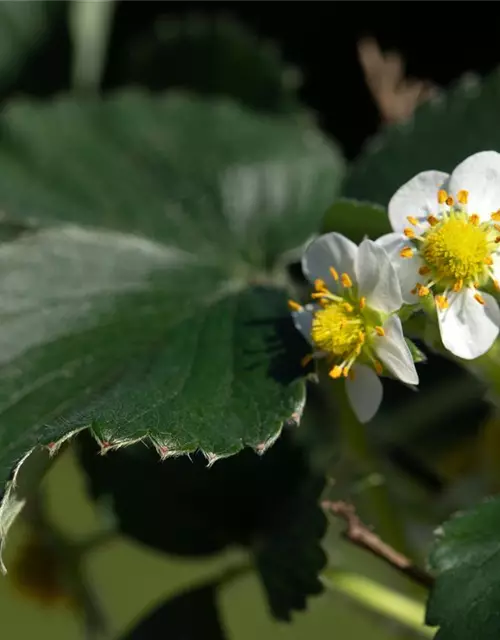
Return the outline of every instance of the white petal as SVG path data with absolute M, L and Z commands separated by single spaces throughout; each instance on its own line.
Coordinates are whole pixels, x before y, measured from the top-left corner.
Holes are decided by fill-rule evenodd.
M 406 237 L 399 233 L 389 233 L 377 239 L 376 243 L 380 245 L 385 249 L 396 272 L 400 285 L 402 297 L 404 302 L 410 304 L 416 304 L 419 297 L 411 293 L 418 281 L 422 281 L 422 277 L 418 273 L 419 268 L 424 264 L 422 260 L 417 253 L 411 258 L 403 258 L 399 255 L 403 247 L 408 246 L 408 241 Z
M 355 272 L 360 296 L 365 296 L 368 305 L 374 309 L 389 313 L 400 309 L 403 301 L 398 277 L 389 257 L 384 248 L 371 240 L 365 239 L 359 246 L 355 262 Z
M 493 276 L 499 283 L 500 281 L 500 254 L 497 252 L 492 255 L 493 263 L 492 268 Z
M 312 344 L 311 337 L 311 332 L 313 316 L 313 312 L 315 308 L 319 308 L 319 305 L 313 305 L 309 304 L 304 307 L 299 311 L 292 311 L 292 316 L 295 327 L 299 330 L 307 341 Z
M 500 154 L 494 151 L 484 151 L 471 156 L 456 167 L 451 175 L 449 182 L 449 191 L 454 197 L 459 190 L 464 189 L 469 192 L 468 203 L 468 213 L 478 213 L 483 220 L 489 219 L 490 214 L 500 209 Z
M 437 196 L 438 190 L 444 186 L 449 175 L 440 171 L 426 171 L 418 174 L 402 186 L 398 190 L 391 199 L 388 206 L 389 219 L 394 230 L 400 231 L 409 226 L 407 216 L 413 216 L 419 219 L 424 218 L 430 214 L 437 214 L 439 210 L 438 205 Z
M 418 384 L 419 379 L 411 353 L 404 339 L 401 321 L 398 317 L 392 316 L 384 323 L 385 336 L 375 338 L 375 343 L 374 347 L 377 355 L 382 362 L 395 377 L 405 383 L 410 384 Z
M 333 278 L 330 272 L 330 267 L 334 267 L 339 274 L 344 273 L 348 273 L 352 280 L 354 277 L 354 261 L 357 250 L 357 245 L 350 240 L 338 233 L 333 232 L 321 236 L 310 243 L 306 249 L 302 259 L 302 267 L 304 274 L 312 284 L 317 279 L 324 280 L 328 288 L 333 291 L 337 290 L 339 285 Z
M 465 289 L 458 293 L 453 293 L 448 296 L 450 306 L 444 310 L 438 310 L 438 316 L 442 341 L 445 347 L 455 355 L 464 359 L 473 359 L 478 357 L 489 349 L 499 333 L 500 319 L 500 311 L 497 303 L 493 297 L 487 294 L 481 293 L 486 305 L 479 304 L 474 298 L 475 290 Z
M 353 411 L 360 422 L 365 423 L 371 420 L 376 413 L 381 403 L 383 394 L 383 387 L 381 381 L 373 370 L 367 366 L 357 364 L 353 366 L 354 379 L 347 378 L 346 383 L 346 392 Z

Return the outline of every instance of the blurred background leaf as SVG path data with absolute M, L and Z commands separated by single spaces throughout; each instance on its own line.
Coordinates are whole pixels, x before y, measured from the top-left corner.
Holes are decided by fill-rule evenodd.
M 97 455 L 99 448 L 91 436 L 83 434 L 79 439 L 80 460 L 87 474 L 89 493 L 106 509 L 110 509 L 120 532 L 165 553 L 192 556 L 211 554 L 236 545 L 245 547 L 253 554 L 267 592 L 271 610 L 278 619 L 289 620 L 292 611 L 304 609 L 307 597 L 322 592 L 318 576 L 327 559 L 319 544 L 326 530 L 326 519 L 318 503 L 324 481 L 311 467 L 306 451 L 296 442 L 292 431 L 286 430 L 268 452 L 260 457 L 251 451 L 246 450 L 209 468 L 202 455 L 168 459 L 159 464 L 155 452 L 138 445 L 114 452 L 104 457 Z
M 269 41 L 265 41 L 233 20 L 219 16 L 187 15 L 176 19 L 166 16 L 158 19 L 143 33 L 135 36 L 113 51 L 109 61 L 108 76 L 113 87 L 127 84 L 146 86 L 152 90 L 177 89 L 188 90 L 202 95 L 230 97 L 247 106 L 257 110 L 275 113 L 292 113 L 304 110 L 298 99 L 300 76 L 299 71 L 283 60 L 277 46 Z
M 343 189 L 344 195 L 352 198 L 365 199 L 387 207 L 390 198 L 400 186 L 420 171 L 434 169 L 449 172 L 469 155 L 482 150 L 500 150 L 500 138 L 498 123 L 498 107 L 500 103 L 500 71 L 496 70 L 483 80 L 470 75 L 463 78 L 455 86 L 419 107 L 410 119 L 401 124 L 387 127 L 369 142 L 351 167 Z
M 367 202 L 361 202 L 356 200 L 343 198 L 336 201 L 328 208 L 324 216 L 321 228 L 321 233 L 326 233 L 334 231 L 343 234 L 359 245 L 366 235 L 373 240 L 386 233 L 390 233 L 392 230 L 389 223 L 386 209 L 378 205 Z
M 54 28 L 64 11 L 64 3 L 41 0 L 37 2 L 21 2 L 9 1 L 0 3 L 0 95 L 4 95 L 9 88 L 13 87 L 21 74 L 29 68 L 53 34 Z
M 319 594 L 324 590 L 320 575 L 326 564 L 326 555 L 319 544 L 326 531 L 326 517 L 318 504 L 324 484 L 324 480 L 311 478 L 306 482 L 302 482 L 298 495 L 286 505 L 286 509 L 274 526 L 268 538 L 263 540 L 258 546 L 256 557 L 257 566 L 267 593 L 270 609 L 276 619 L 291 622 L 293 611 L 304 611 L 307 607 L 309 596 Z

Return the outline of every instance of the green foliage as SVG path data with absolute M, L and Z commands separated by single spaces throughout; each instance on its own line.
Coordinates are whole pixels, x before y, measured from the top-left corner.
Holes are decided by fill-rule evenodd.
M 469 77 L 459 82 L 454 88 L 420 107 L 409 121 L 386 128 L 370 142 L 351 168 L 343 190 L 345 196 L 377 202 L 385 206 L 397 188 L 420 171 L 433 169 L 451 172 L 457 164 L 473 153 L 489 149 L 500 151 L 500 140 L 498 124 L 498 106 L 500 102 L 500 71 L 494 71 L 484 82 Z
M 445 524 L 442 529 L 430 558 L 430 565 L 437 575 L 437 580 L 428 604 L 427 624 L 440 627 L 436 637 L 440 640 L 468 640 L 473 637 L 483 640 L 497 639 L 500 633 L 500 614 L 498 604 L 500 597 L 500 539 L 498 534 L 500 527 L 500 500 L 496 499 L 484 503 L 470 511 L 459 515 Z
M 299 363 L 304 344 L 292 325 L 283 288 L 285 270 L 279 256 L 300 244 L 314 231 L 323 210 L 332 199 L 343 169 L 339 153 L 310 127 L 284 119 L 263 119 L 226 103 L 125 94 L 104 102 L 63 99 L 47 106 L 24 104 L 11 107 L 0 126 L 0 204 L 5 224 L 20 228 L 12 241 L 0 245 L 0 298 L 2 306 L 2 385 L 0 391 L 0 481 L 6 482 L 14 465 L 38 443 L 56 449 L 60 441 L 89 425 L 105 449 L 148 437 L 163 457 L 202 449 L 210 462 L 249 446 L 263 453 L 277 437 L 285 420 L 299 420 L 305 396 Z
M 349 238 L 358 245 L 366 235 L 373 240 L 384 234 L 392 231 L 389 222 L 386 210 L 381 206 L 367 202 L 363 202 L 352 199 L 343 198 L 336 201 L 329 207 L 324 216 L 321 229 L 322 233 L 326 233 L 334 231 L 342 234 Z
M 267 594 L 271 611 L 277 619 L 290 622 L 292 612 L 306 609 L 308 596 L 319 594 L 324 590 L 319 576 L 326 564 L 326 556 L 319 544 L 326 530 L 326 522 L 324 514 L 317 504 L 324 484 L 321 479 L 309 478 L 287 503 L 274 524 L 267 539 L 256 552 L 256 560 Z
M 298 101 L 299 73 L 284 62 L 277 47 L 261 40 L 243 26 L 227 18 L 189 15 L 176 20 L 166 18 L 158 19 L 150 29 L 124 44 L 124 49 L 116 52 L 110 59 L 109 77 L 112 84 L 117 85 L 127 83 L 149 87 L 153 89 L 180 88 L 206 95 L 228 96 L 256 110 L 277 113 L 290 113 L 304 110 Z
M 90 436 L 78 438 L 80 459 L 87 475 L 89 492 L 95 500 L 111 508 L 119 530 L 126 535 L 164 553 L 185 556 L 203 556 L 234 546 L 243 546 L 253 554 L 267 593 L 271 610 L 278 619 L 289 620 L 293 611 L 305 608 L 307 597 L 323 590 L 318 577 L 327 560 L 319 544 L 325 532 L 326 519 L 318 503 L 324 482 L 322 477 L 313 472 L 305 452 L 288 428 L 263 458 L 246 450 L 209 468 L 201 455 L 166 460 L 158 465 L 155 453 L 139 445 L 114 452 L 104 457 L 97 455 L 97 445 Z

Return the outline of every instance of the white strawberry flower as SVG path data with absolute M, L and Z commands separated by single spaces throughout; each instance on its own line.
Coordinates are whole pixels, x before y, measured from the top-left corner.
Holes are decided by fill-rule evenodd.
M 387 373 L 409 385 L 418 384 L 418 377 L 412 356 L 404 338 L 400 318 L 393 314 L 402 306 L 402 297 L 397 275 L 385 250 L 373 241 L 366 239 L 358 246 L 338 233 L 328 233 L 317 238 L 308 245 L 302 259 L 303 272 L 316 289 L 312 296 L 315 302 L 304 307 L 291 300 L 290 304 L 295 324 L 312 346 L 314 352 L 306 359 L 326 357 L 331 365 L 330 374 L 332 378 L 345 377 L 347 395 L 355 413 L 361 422 L 367 422 L 376 414 L 382 399 L 382 385 L 378 376 Z
M 500 324 L 500 310 L 494 298 L 483 290 L 488 286 L 500 291 L 500 154 L 491 150 L 472 155 L 456 167 L 451 175 L 438 171 L 426 171 L 418 174 L 398 190 L 389 202 L 388 211 L 393 233 L 385 235 L 377 240 L 391 256 L 400 280 L 403 297 L 406 303 L 414 304 L 433 295 L 443 344 L 453 354 L 464 359 L 474 359 L 486 352 L 498 336 Z

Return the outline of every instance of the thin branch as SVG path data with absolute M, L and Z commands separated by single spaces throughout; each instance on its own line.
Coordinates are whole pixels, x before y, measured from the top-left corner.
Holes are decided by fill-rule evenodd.
M 333 502 L 325 501 L 322 506 L 326 510 L 338 517 L 342 518 L 347 524 L 347 528 L 343 534 L 344 538 L 355 545 L 370 552 L 415 582 L 426 588 L 432 587 L 435 579 L 428 573 L 411 562 L 411 560 L 384 542 L 360 520 L 353 505 L 340 501 Z

